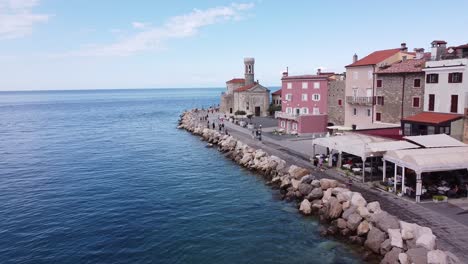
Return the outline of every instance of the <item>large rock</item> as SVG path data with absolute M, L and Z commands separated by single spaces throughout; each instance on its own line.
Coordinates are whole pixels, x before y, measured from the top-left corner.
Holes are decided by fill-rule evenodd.
M 336 187 L 332 188 L 332 195 L 336 196 L 340 193 L 349 191 L 349 189 L 340 187 Z
M 371 216 L 371 220 L 375 225 L 376 226 L 383 231 L 387 232 L 388 229 L 399 229 L 399 221 L 395 216 L 391 215 L 384 211 L 381 212 L 376 214 L 372 214 Z
M 363 206 L 359 206 L 357 209 L 357 211 L 360 215 L 362 217 L 365 219 L 368 219 L 370 216 L 370 214 L 367 208 Z
M 381 255 L 386 255 L 392 248 L 391 244 L 390 239 L 386 239 L 381 245 L 380 252 Z
M 393 264 L 398 263 L 399 259 L 399 254 L 403 252 L 402 251 L 400 248 L 394 248 L 386 254 L 385 255 L 384 259 L 379 263 L 384 264 Z
M 320 179 L 320 185 L 323 190 L 330 189 L 328 188 L 333 188 L 337 187 L 338 183 L 336 180 L 329 179 L 323 178 L 325 179 Z
M 305 176 L 309 174 L 309 171 L 307 169 L 293 165 L 292 164 L 289 168 L 288 172 L 291 176 L 292 178 L 300 180 L 303 176 Z
M 356 212 L 357 208 L 358 207 L 353 206 L 350 206 L 349 208 L 344 211 L 342 217 L 346 220 L 348 220 L 348 217 L 352 214 Z
M 400 221 L 401 235 L 403 240 L 407 240 L 415 238 L 415 230 L 417 229 L 417 225 L 412 223 L 408 223 L 404 221 Z
M 247 164 L 253 159 L 253 155 L 249 153 L 245 153 L 242 158 L 239 162 L 242 166 L 243 165 Z
M 259 159 L 266 156 L 267 155 L 263 150 L 259 149 L 255 151 L 255 159 Z
M 325 203 L 331 198 L 331 189 L 328 189 L 324 192 L 323 193 L 322 201 Z
M 338 193 L 336 196 L 339 201 L 343 203 L 344 202 L 349 201 L 351 199 L 352 193 L 351 191 L 345 191 Z
M 346 201 L 342 203 L 343 209 L 343 210 L 347 210 L 350 206 L 350 201 Z
M 350 215 L 347 220 L 347 227 L 352 231 L 356 230 L 360 223 L 361 223 L 362 219 L 362 218 L 359 214 L 355 213 L 354 213 Z
M 403 241 L 401 235 L 400 229 L 388 229 L 389 239 L 390 237 L 391 245 L 394 247 L 403 248 Z
M 371 202 L 367 204 L 367 208 L 370 213 L 378 213 L 382 212 L 380 205 L 378 201 L 373 201 L 375 202 Z
M 317 200 L 313 200 L 312 203 L 312 209 L 313 211 L 317 211 L 321 209 L 323 207 L 323 203 L 321 199 L 315 199 Z
M 352 196 L 350 202 L 351 200 L 351 205 L 359 207 L 362 206 L 366 207 L 365 206 L 367 205 L 367 201 L 363 198 L 361 194 L 357 192 L 354 192 Z
M 338 228 L 343 229 L 347 227 L 347 223 L 346 220 L 342 219 L 343 218 L 338 218 L 336 222 L 336 224 Z
M 409 249 L 406 253 L 408 257 L 408 262 L 414 264 L 426 264 L 427 262 L 427 254 L 428 250 L 424 248 L 411 248 L 413 249 Z
M 312 182 L 315 178 L 313 175 L 307 175 L 303 177 L 302 176 L 301 183 L 311 184 Z
M 367 238 L 365 242 L 365 246 L 371 250 L 375 253 L 380 253 L 380 248 L 381 244 L 385 241 L 386 235 L 386 234 L 379 229 L 377 228 L 372 228 L 369 232 L 367 236 Z
M 323 192 L 321 188 L 315 188 L 308 194 L 307 198 L 310 199 L 314 200 L 315 199 L 321 199 L 323 195 Z
M 421 247 L 423 247 L 428 250 L 433 250 L 435 247 L 435 243 L 436 239 L 435 235 L 431 234 L 424 234 L 417 238 L 416 241 L 416 246 Z
M 320 183 L 320 181 L 318 180 L 313 180 L 311 183 L 311 185 L 315 188 L 317 188 L 321 186 Z
M 284 189 L 288 188 L 291 184 L 291 180 L 287 177 L 283 177 L 282 181 L 281 182 L 280 188 Z
M 304 196 L 308 195 L 312 190 L 313 188 L 310 184 L 302 183 L 300 183 L 298 189 L 300 193 Z
M 305 199 L 301 202 L 299 210 L 302 214 L 306 215 L 310 215 L 311 213 L 311 202 L 310 204 L 309 200 Z
M 368 233 L 370 229 L 370 225 L 368 221 L 365 220 L 363 221 L 358 225 L 357 230 L 357 235 L 361 236 L 366 234 Z
M 339 217 L 341 215 L 342 211 L 342 206 L 335 197 L 331 197 L 328 201 L 327 205 L 328 209 L 327 211 L 328 213 L 327 218 L 330 219 L 335 219 Z
M 296 190 L 299 188 L 300 181 L 293 178 L 292 180 L 291 178 L 291 183 L 293 188 Z
M 427 253 L 427 263 L 430 264 L 447 264 L 448 257 L 447 256 L 445 252 L 440 250 L 432 250 Z
M 400 253 L 399 256 L 399 263 L 402 264 L 409 264 L 408 255 L 405 253 Z

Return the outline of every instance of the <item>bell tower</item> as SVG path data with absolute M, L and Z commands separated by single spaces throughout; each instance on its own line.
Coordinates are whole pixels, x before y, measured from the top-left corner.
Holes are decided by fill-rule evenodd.
M 255 59 L 253 58 L 244 58 L 245 72 L 245 83 L 246 87 L 248 85 L 254 84 L 254 69 Z

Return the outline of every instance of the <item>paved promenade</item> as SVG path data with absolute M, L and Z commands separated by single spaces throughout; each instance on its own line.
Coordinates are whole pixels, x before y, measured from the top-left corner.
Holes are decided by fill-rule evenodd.
M 383 209 L 405 221 L 417 223 L 424 226 L 430 227 L 438 238 L 438 247 L 455 253 L 463 263 L 468 263 L 468 213 L 457 214 L 454 218 L 453 213 L 449 214 L 440 213 L 440 210 L 434 210 L 434 205 L 430 205 L 418 204 L 399 198 L 392 194 L 384 192 L 370 187 L 366 184 L 355 182 L 351 190 L 361 192 L 367 201 L 379 201 Z M 251 131 L 247 129 L 228 122 L 224 122 L 225 126 L 230 134 L 245 143 L 255 148 L 260 148 L 272 155 L 277 156 L 285 160 L 290 164 L 295 164 L 310 169 L 316 177 L 321 178 L 327 177 L 343 181 L 344 179 L 337 170 L 331 169 L 324 171 L 317 170 L 309 161 L 311 155 L 312 143 L 312 139 L 300 140 L 281 140 L 275 139 L 264 134 L 262 136 L 262 142 L 252 139 Z M 213 114 L 210 118 L 210 122 L 217 120 L 217 116 Z

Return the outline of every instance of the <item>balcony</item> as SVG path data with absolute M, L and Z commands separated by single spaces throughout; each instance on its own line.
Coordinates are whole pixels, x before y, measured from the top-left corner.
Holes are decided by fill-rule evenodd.
M 373 97 L 360 97 L 350 96 L 346 96 L 346 102 L 350 104 L 359 105 L 364 105 L 368 106 L 373 104 Z
M 279 118 L 293 120 L 297 121 L 297 119 L 299 116 L 299 114 L 292 114 L 292 113 L 290 114 L 285 112 L 279 111 L 275 111 L 275 118 Z

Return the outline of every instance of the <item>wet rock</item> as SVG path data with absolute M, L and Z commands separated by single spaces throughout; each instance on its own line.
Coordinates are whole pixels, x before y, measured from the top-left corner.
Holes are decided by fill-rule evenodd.
M 327 218 L 330 219 L 335 219 L 339 217 L 341 215 L 342 211 L 342 206 L 335 197 L 330 197 L 327 204 L 326 203 L 327 209 Z
M 338 218 L 336 221 L 336 226 L 341 229 L 343 229 L 347 227 L 347 223 L 346 220 L 345 220 L 342 218 Z
M 289 187 L 290 185 L 291 187 L 291 181 L 288 177 L 284 177 L 281 182 L 280 188 L 285 189 Z
M 311 208 L 311 202 L 310 204 L 309 200 L 305 199 L 301 202 L 299 210 L 302 214 L 306 215 L 310 215 L 312 211 Z
M 323 207 L 323 203 L 322 200 L 316 199 L 318 200 L 314 200 L 312 201 L 312 205 L 311 207 L 312 211 L 318 211 Z
M 327 229 L 327 233 L 330 235 L 336 235 L 338 232 L 339 231 L 337 227 L 335 226 L 329 226 Z
M 357 230 L 357 234 L 360 236 L 364 235 L 368 233 L 370 229 L 370 223 L 369 225 L 368 221 L 364 220 L 358 225 Z
M 349 239 L 351 243 L 359 245 L 363 245 L 365 240 L 363 237 L 357 236 L 350 236 Z
M 320 236 L 324 237 L 328 235 L 328 231 L 326 227 L 324 226 L 320 226 L 319 228 L 319 232 Z
M 320 179 L 320 185 L 323 191 L 324 190 L 329 189 L 329 188 L 333 188 L 337 187 L 338 182 L 335 180 L 329 179 L 323 178 L 325 179 Z
M 340 231 L 340 233 L 341 235 L 345 237 L 349 236 L 351 234 L 351 230 L 350 230 L 347 228 L 343 229 Z
M 362 221 L 362 217 L 358 214 L 356 213 L 350 214 L 347 220 L 347 226 L 350 230 L 355 231 L 361 222 Z
M 380 253 L 380 248 L 381 244 L 385 241 L 386 236 L 384 232 L 377 228 L 372 228 L 369 232 L 367 236 L 367 238 L 365 242 L 365 246 L 370 249 L 375 253 Z
M 300 183 L 298 187 L 299 192 L 304 196 L 308 195 L 312 190 L 313 188 L 310 184 L 302 183 Z
M 427 262 L 427 254 L 428 250 L 424 248 L 411 248 L 413 249 L 409 249 L 406 253 L 408 257 L 408 262 L 414 264 L 426 264 Z
M 399 259 L 399 254 L 403 252 L 402 251 L 400 248 L 394 248 L 386 254 L 385 255 L 384 259 L 379 263 L 384 264 L 393 264 L 398 263 Z

